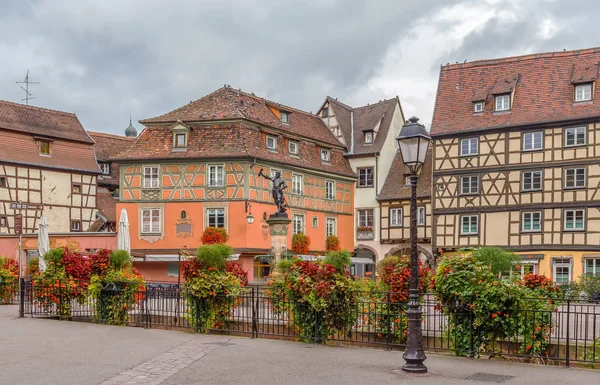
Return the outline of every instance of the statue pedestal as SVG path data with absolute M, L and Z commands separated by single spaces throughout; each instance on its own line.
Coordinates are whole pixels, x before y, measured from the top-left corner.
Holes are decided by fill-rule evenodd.
M 269 226 L 269 230 L 271 238 L 271 245 L 275 258 L 273 262 L 273 266 L 271 275 L 277 276 L 279 273 L 275 268 L 281 259 L 281 255 L 287 246 L 287 240 L 288 228 L 291 221 L 287 215 L 280 215 L 272 214 L 266 221 Z

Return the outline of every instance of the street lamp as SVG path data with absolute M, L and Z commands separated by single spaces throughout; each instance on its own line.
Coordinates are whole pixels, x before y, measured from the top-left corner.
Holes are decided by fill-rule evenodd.
M 418 118 L 412 116 L 402 128 L 397 140 L 403 161 L 410 171 L 411 194 L 410 223 L 411 248 L 410 261 L 410 285 L 408 309 L 407 313 L 408 319 L 408 331 L 406 348 L 403 357 L 406 363 L 401 369 L 407 372 L 416 373 L 427 373 L 427 368 L 424 364 L 426 357 L 422 345 L 422 332 L 421 325 L 422 313 L 419 302 L 418 273 L 417 230 L 417 222 L 416 191 L 419 171 L 425 162 L 427 152 L 431 139 L 428 135 L 424 125 L 418 123 Z
M 248 212 L 249 212 L 246 218 L 248 224 L 252 224 L 254 221 L 254 217 L 251 212 L 251 203 L 248 201 L 246 201 L 245 204 L 245 211 Z

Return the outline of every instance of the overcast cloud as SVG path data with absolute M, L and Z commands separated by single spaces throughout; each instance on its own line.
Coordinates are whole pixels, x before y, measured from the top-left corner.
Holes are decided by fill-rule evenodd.
M 15 82 L 23 79 L 28 68 L 32 80 L 42 83 L 30 86 L 35 98 L 30 104 L 77 113 L 86 130 L 122 133 L 127 124 L 131 107 L 134 121 L 162 114 L 198 98 L 226 84 L 306 111 L 316 111 L 327 94 L 355 107 L 400 95 L 406 117 L 417 115 L 427 126 L 431 122 L 440 64 L 532 53 L 599 46 L 600 27 L 595 19 L 600 10 L 600 2 L 592 0 L 456 0 L 308 0 L 304 1 L 262 0 L 229 1 L 217 0 L 0 0 L 0 99 L 19 102 L 25 95 Z

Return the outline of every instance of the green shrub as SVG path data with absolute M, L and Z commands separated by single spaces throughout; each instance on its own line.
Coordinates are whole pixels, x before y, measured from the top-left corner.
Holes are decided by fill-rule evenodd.
M 64 255 L 64 250 L 61 248 L 53 248 L 55 249 L 50 249 L 43 257 L 45 261 L 49 264 L 56 265 L 60 264 Z
M 124 250 L 114 250 L 110 255 L 110 265 L 113 269 L 117 270 L 121 270 L 132 265 L 131 258 L 130 254 Z
M 295 260 L 289 259 L 283 259 L 278 263 L 277 268 L 277 269 L 280 273 L 284 274 L 287 274 L 289 271 L 294 261 Z
M 599 301 L 600 299 L 600 275 L 595 277 L 581 277 L 579 285 L 581 291 L 586 299 L 590 300 Z
M 328 252 L 324 260 L 325 263 L 334 266 L 338 272 L 343 273 L 346 269 L 346 268 L 350 266 L 351 262 L 351 253 L 345 249 L 341 251 L 332 251 Z
M 227 259 L 232 252 L 233 251 L 231 247 L 224 244 L 215 244 L 213 245 L 203 245 L 198 248 L 197 253 L 197 257 L 198 261 L 204 264 L 208 268 L 215 268 L 220 271 L 225 270 L 226 266 Z
M 386 271 L 388 267 L 393 268 L 402 262 L 400 257 L 396 255 L 392 255 L 386 257 L 379 262 L 376 267 L 377 271 L 378 274 L 381 275 Z
M 516 254 L 498 247 L 486 246 L 473 250 L 472 253 L 476 261 L 481 263 L 490 267 L 491 272 L 496 275 L 501 274 L 509 274 L 513 265 L 520 261 L 520 257 Z

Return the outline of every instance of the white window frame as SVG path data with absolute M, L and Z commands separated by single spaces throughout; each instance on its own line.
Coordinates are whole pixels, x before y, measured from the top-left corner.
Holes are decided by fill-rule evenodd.
M 289 113 L 284 111 L 280 111 L 280 121 L 283 123 L 288 124 L 289 122 Z
M 474 113 L 478 113 L 483 112 L 484 105 L 484 101 L 474 102 Z
M 278 149 L 277 148 L 277 137 L 272 135 L 266 135 L 266 145 L 267 149 L 274 150 Z M 272 144 L 270 146 L 270 142 L 271 140 Z
M 511 95 L 509 94 L 502 94 L 500 95 L 496 95 L 494 101 L 495 107 L 495 111 L 507 111 L 511 109 L 511 100 L 510 102 Z
M 110 175 L 110 163 L 101 163 L 100 165 L 102 172 L 103 175 Z
M 460 180 L 461 188 L 460 186 L 461 195 L 477 195 L 479 192 L 479 176 L 477 175 L 471 175 L 467 176 L 461 176 Z M 469 187 L 467 192 L 465 192 L 464 186 L 464 181 L 467 177 L 468 179 L 468 183 Z M 476 190 L 477 191 L 473 192 L 473 180 L 475 180 Z
M 321 148 L 321 160 L 324 162 L 330 162 L 331 156 L 331 149 Z
M 535 131 L 531 132 L 527 132 L 523 133 L 523 142 L 522 151 L 532 151 L 543 150 L 544 146 L 544 132 L 542 131 Z M 527 146 L 527 136 L 531 137 L 531 145 L 529 149 Z M 540 136 L 539 143 L 539 147 L 536 147 L 536 136 L 538 135 Z
M 0 229 L 4 227 L 8 227 L 8 217 L 4 215 L 3 215 L 1 216 L 0 217 Z
M 314 216 L 313 215 L 312 222 L 312 226 L 313 228 L 317 228 L 318 226 L 318 217 Z
M 357 211 L 358 227 L 371 227 L 374 231 L 374 210 L 372 209 L 359 209 Z M 369 218 L 371 222 L 371 224 L 367 224 L 369 223 Z M 370 211 L 370 215 L 369 217 L 369 213 Z
M 526 171 L 522 173 L 522 181 L 521 183 L 522 191 L 539 191 L 543 189 L 543 171 L 539 170 L 534 170 L 536 171 Z M 531 174 L 531 186 L 530 188 L 526 188 L 526 184 L 525 182 L 526 178 L 526 174 Z M 536 178 L 535 174 L 536 174 L 539 173 L 539 183 L 540 187 L 538 188 L 535 187 L 535 178 Z
M 299 144 L 298 142 L 293 140 L 289 140 L 288 145 L 288 149 L 290 154 L 292 154 L 297 155 L 298 153 Z
M 187 133 L 183 132 L 174 132 L 173 145 L 174 148 L 186 148 L 187 146 L 187 141 L 188 137 Z M 183 144 L 179 146 L 178 139 L 181 135 L 183 138 Z
M 334 200 L 335 198 L 335 184 L 333 181 L 327 180 L 325 182 L 325 199 L 330 200 Z
M 293 226 L 293 234 L 304 233 L 305 233 L 304 222 L 304 214 L 295 214 L 294 213 L 292 222 Z
M 578 168 L 565 168 L 564 171 L 564 188 L 566 189 L 570 189 L 585 188 L 587 184 L 587 169 L 585 168 L 580 167 Z M 568 185 L 568 177 L 569 171 L 573 171 L 573 185 L 571 186 Z M 577 175 L 578 177 L 579 170 L 583 170 L 583 184 L 578 184 L 578 180 Z
M 418 226 L 422 226 L 425 225 L 426 221 L 426 218 L 425 207 L 421 206 L 419 207 L 417 207 L 417 224 Z
M 225 169 L 224 165 L 220 164 L 215 164 L 211 165 L 208 165 L 207 170 L 207 178 L 209 187 L 223 187 L 225 183 Z M 221 179 L 219 181 L 219 169 L 220 171 L 220 175 Z
M 460 222 L 461 228 L 461 235 L 477 235 L 479 232 L 479 216 L 477 215 L 463 215 Z M 469 231 L 465 233 L 464 229 L 465 219 L 468 219 Z M 471 231 L 471 229 L 473 225 L 473 219 L 475 219 L 476 228 L 475 232 Z
M 81 229 L 82 225 L 81 221 L 75 220 L 76 221 L 71 221 L 71 232 L 79 232 L 83 231 Z M 77 226 L 74 226 L 75 225 Z
M 542 219 L 542 212 L 540 211 L 528 211 L 526 212 L 522 212 L 521 219 L 521 231 L 524 232 L 541 232 L 543 224 Z M 537 229 L 534 228 L 534 224 L 537 223 L 533 221 L 535 215 L 539 216 L 538 217 L 538 221 L 536 222 L 539 224 L 539 228 Z M 526 217 L 529 217 L 530 228 L 528 229 L 525 228 L 526 221 Z
M 596 277 L 600 276 L 600 271 L 598 274 L 596 271 L 600 266 L 600 257 L 585 257 L 583 260 L 583 273 L 584 277 Z M 588 261 L 592 261 L 591 274 L 588 274 Z
M 592 100 L 592 92 L 593 88 L 592 83 L 585 83 L 583 84 L 579 84 L 575 85 L 575 89 L 574 96 L 575 102 L 588 101 Z
M 406 186 L 411 186 L 411 175 L 405 175 L 404 180 L 405 187 Z
M 401 208 L 390 208 L 389 215 L 389 223 L 390 227 L 402 227 L 403 225 L 403 209 Z
M 585 231 L 586 227 L 586 213 L 585 209 L 568 209 L 564 211 L 563 230 L 566 231 Z M 582 213 L 582 227 L 576 227 L 577 221 L 577 215 L 578 211 Z M 572 220 L 573 226 L 574 227 L 570 228 L 567 227 L 568 213 L 572 213 L 573 218 Z
M 524 261 L 519 261 L 519 262 L 512 266 L 511 270 L 511 274 L 514 274 L 518 272 L 518 273 L 522 279 L 526 274 L 525 273 L 525 266 L 532 266 L 531 273 L 536 274 L 538 274 L 539 268 L 539 261 L 530 261 L 526 260 Z M 515 265 L 519 265 L 521 267 L 517 270 Z
M 156 189 L 160 188 L 160 166 L 143 166 L 143 178 L 144 182 L 143 185 L 145 189 Z M 149 174 L 146 170 L 150 170 Z M 154 173 L 154 168 L 156 170 Z M 146 176 L 149 175 L 149 177 Z
M 225 208 L 221 207 L 210 207 L 206 209 L 205 214 L 206 216 L 205 227 L 227 228 L 227 213 Z M 222 226 L 219 226 L 219 217 L 222 213 L 223 221 Z M 216 226 L 211 226 L 211 216 L 213 217 L 213 221 Z
M 301 195 L 303 194 L 303 176 L 300 174 L 293 174 L 292 177 L 292 194 Z
M 162 234 L 162 210 L 159 208 L 142 208 L 140 212 L 141 222 L 141 234 Z M 145 212 L 149 212 L 149 217 L 148 228 L 146 228 L 146 223 L 144 220 Z M 158 217 L 155 221 L 153 213 L 158 212 Z M 156 223 L 157 227 L 157 231 L 153 231 L 153 227 Z
M 564 147 L 570 147 L 583 146 L 587 145 L 587 127 L 585 126 L 579 126 L 577 127 L 568 127 L 564 129 Z M 573 143 L 571 144 L 568 143 L 568 134 L 569 130 L 573 132 Z M 582 132 L 583 134 L 583 143 L 578 143 L 578 134 Z
M 552 263 L 553 281 L 556 283 L 570 283 L 572 280 L 572 273 L 573 275 L 572 266 L 572 260 L 569 258 L 560 258 L 556 259 L 552 259 Z M 568 269 L 568 282 L 557 282 L 557 268 L 559 267 L 567 267 Z M 564 261 L 568 261 L 568 263 L 566 262 Z
M 282 170 L 271 168 L 270 171 L 270 177 L 273 178 L 275 177 L 275 173 L 278 172 L 280 172 L 280 175 L 283 175 Z
M 366 167 L 362 168 L 358 168 L 358 186 L 361 187 L 373 187 L 374 185 L 374 167 Z M 370 184 L 368 184 L 369 179 L 368 176 L 368 170 L 372 171 L 371 172 Z M 364 185 L 363 183 L 363 178 L 365 183 Z M 364 178 L 363 175 L 363 171 L 364 173 Z
M 369 131 L 365 132 L 364 140 L 366 144 L 372 144 L 374 140 L 374 135 L 373 131 Z
M 460 144 L 460 155 L 463 156 L 473 156 L 478 155 L 479 139 L 478 137 L 473 137 L 471 138 L 467 138 L 461 139 Z M 465 152 L 465 148 L 464 144 L 465 144 L 467 148 Z
M 331 236 L 331 235 L 336 236 L 337 234 L 337 222 L 336 218 L 326 218 L 326 237 Z

